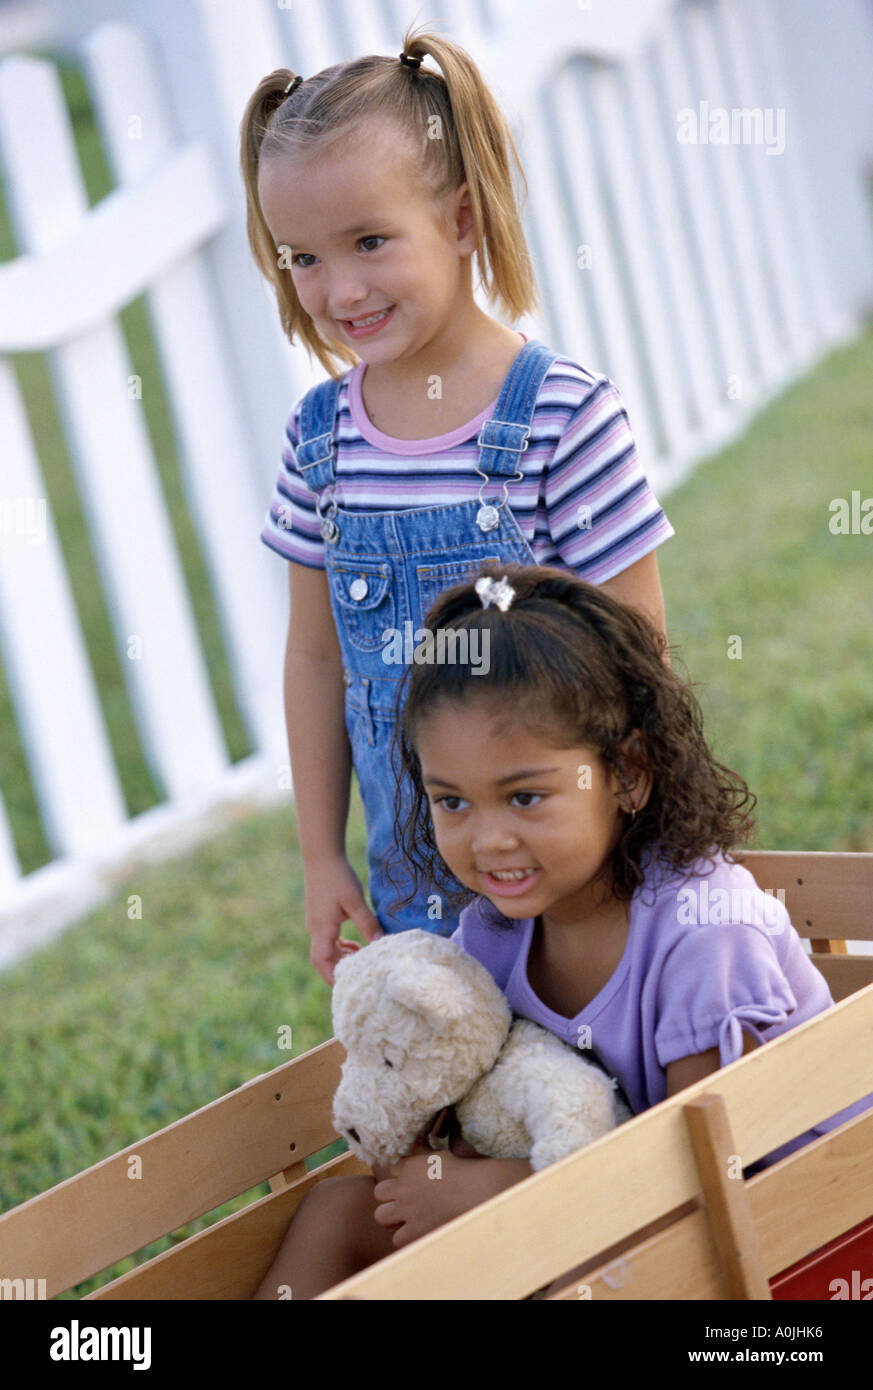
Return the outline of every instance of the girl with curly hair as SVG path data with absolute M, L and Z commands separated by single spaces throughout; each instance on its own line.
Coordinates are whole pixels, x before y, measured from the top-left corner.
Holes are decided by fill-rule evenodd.
M 664 660 L 666 640 L 642 613 L 558 568 L 507 563 L 446 591 L 429 611 L 404 677 L 395 751 L 415 790 L 411 807 L 399 793 L 395 800 L 397 840 L 405 865 L 420 881 L 412 896 L 423 919 L 464 903 L 453 939 L 488 968 L 516 1015 L 531 1019 L 575 1047 L 585 1048 L 616 1079 L 637 1114 L 834 1004 L 826 982 L 806 955 L 781 899 L 764 892 L 729 851 L 752 835 L 754 798 L 742 778 L 715 760 L 704 738 L 700 708 L 688 683 Z M 275 1298 L 277 1284 L 291 1284 L 297 1297 L 310 1297 L 532 1173 L 529 1161 L 478 1156 L 455 1131 L 438 1183 L 429 1181 L 428 1153 L 414 1152 L 377 1176 L 325 1180 L 306 1197 L 258 1297 Z M 870 1106 L 872 1094 L 745 1168 L 757 1171 Z

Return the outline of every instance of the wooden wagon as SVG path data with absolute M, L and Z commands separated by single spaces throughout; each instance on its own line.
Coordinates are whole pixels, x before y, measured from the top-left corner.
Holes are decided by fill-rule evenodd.
M 524 1299 L 574 1271 L 555 1299 L 734 1299 L 866 1297 L 873 1292 L 873 1260 L 873 1109 L 753 1177 L 729 1176 L 803 1131 L 873 1091 L 873 957 L 847 954 L 844 940 L 873 940 L 873 853 L 751 852 L 741 856 L 762 888 L 784 888 L 786 906 L 797 932 L 811 940 L 813 961 L 828 981 L 836 1006 L 638 1116 L 611 1134 L 535 1175 L 322 1295 L 323 1299 Z M 307 1172 L 305 1161 L 335 1140 L 330 1107 L 344 1055 L 339 1042 L 331 1039 L 0 1216 L 0 1267 L 22 1279 L 43 1280 L 50 1299 L 268 1178 L 272 1192 L 87 1295 L 96 1300 L 249 1300 L 270 1265 L 301 1197 L 324 1177 L 368 1171 L 348 1152 Z M 133 1159 L 139 1159 L 139 1180 L 130 1178 Z

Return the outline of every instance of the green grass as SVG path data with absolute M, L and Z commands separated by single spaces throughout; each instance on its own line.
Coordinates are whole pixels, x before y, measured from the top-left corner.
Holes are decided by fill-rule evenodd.
M 142 869 L 102 908 L 49 947 L 0 976 L 3 1064 L 0 1076 L 0 1209 L 6 1210 L 327 1038 L 330 1033 L 329 991 L 310 966 L 303 920 L 303 878 L 292 807 L 246 818 L 186 859 Z M 873 376 L 873 330 L 834 354 L 763 413 L 743 439 L 698 468 L 688 483 L 663 500 L 677 535 L 658 551 L 670 637 L 698 690 L 715 754 L 742 774 L 759 797 L 759 847 L 868 850 L 873 846 L 873 690 L 873 615 L 870 594 L 871 537 L 830 535 L 828 502 L 857 488 L 868 494 L 873 441 L 868 385 Z M 33 355 L 17 363 L 130 811 L 136 814 L 159 799 L 142 754 L 43 360 Z M 169 418 L 143 305 L 124 313 L 131 357 L 143 378 L 146 411 L 232 758 L 249 751 L 233 697 L 201 557 L 184 508 Z M 0 780 L 26 871 L 50 859 L 0 671 Z M 72 98 L 92 202 L 107 190 L 79 77 L 69 68 L 64 79 Z M 141 1252 L 144 1259 L 267 1191 L 265 1183 Z M 359 799 L 354 795 L 349 826 L 349 859 L 365 880 L 364 830 Z M 82 1294 L 133 1266 L 130 1258 L 68 1295 Z M 15 253 L 0 206 L 0 258 Z M 292 1025 L 292 1052 L 278 1048 L 278 1028 Z M 742 637 L 742 660 L 728 659 L 728 640 Z M 141 898 L 142 919 L 128 916 L 131 894 Z
M 676 534 L 659 552 L 670 640 L 679 644 L 703 705 L 709 737 L 718 757 L 741 773 L 759 798 L 759 846 L 777 849 L 860 850 L 873 848 L 873 687 L 869 678 L 873 663 L 873 536 L 831 534 L 830 499 L 872 494 L 873 418 L 870 408 L 870 382 L 873 377 L 873 332 L 869 328 L 857 343 L 832 353 L 813 373 L 781 396 L 734 445 L 704 465 L 665 504 Z M 729 637 L 742 637 L 742 659 L 729 659 Z
M 3 1064 L 0 1080 L 0 1209 L 5 1210 L 321 1042 L 330 1035 L 330 991 L 310 965 L 303 921 L 303 879 L 291 807 L 248 818 L 189 858 L 145 868 L 122 887 L 112 901 L 46 949 L 0 976 Z M 270 1190 L 265 1183 L 143 1251 L 144 1259 Z M 358 802 L 348 846 L 359 873 L 365 873 L 363 821 Z M 291 1025 L 292 1049 L 280 1049 L 280 1028 Z M 94 1277 L 76 1291 L 84 1294 L 106 1280 Z M 128 1259 L 112 1269 L 113 1278 L 133 1265 Z

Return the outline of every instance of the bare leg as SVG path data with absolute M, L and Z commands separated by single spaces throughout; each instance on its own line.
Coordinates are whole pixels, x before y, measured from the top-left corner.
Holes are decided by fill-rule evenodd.
M 275 1259 L 254 1296 L 255 1300 L 278 1300 L 282 1286 L 290 1287 L 292 1300 L 310 1299 L 394 1251 L 392 1229 L 378 1225 L 374 1218 L 376 1206 L 373 1194 L 376 1179 L 366 1176 L 326 1178 L 311 1190 L 300 1204 Z

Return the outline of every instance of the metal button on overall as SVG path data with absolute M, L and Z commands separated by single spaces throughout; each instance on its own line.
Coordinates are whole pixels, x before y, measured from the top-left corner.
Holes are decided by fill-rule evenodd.
M 372 654 L 376 661 L 375 668 L 370 661 L 366 674 L 378 676 L 381 668 L 380 652 L 386 640 L 385 631 L 396 627 L 398 619 L 394 568 L 387 552 L 379 558 L 360 561 L 344 547 L 343 540 L 349 528 L 343 521 L 340 538 L 335 547 L 325 553 L 325 563 L 330 585 L 330 593 L 334 615 L 341 614 L 337 621 L 338 636 L 341 628 L 346 631 L 349 643 L 360 652 Z

